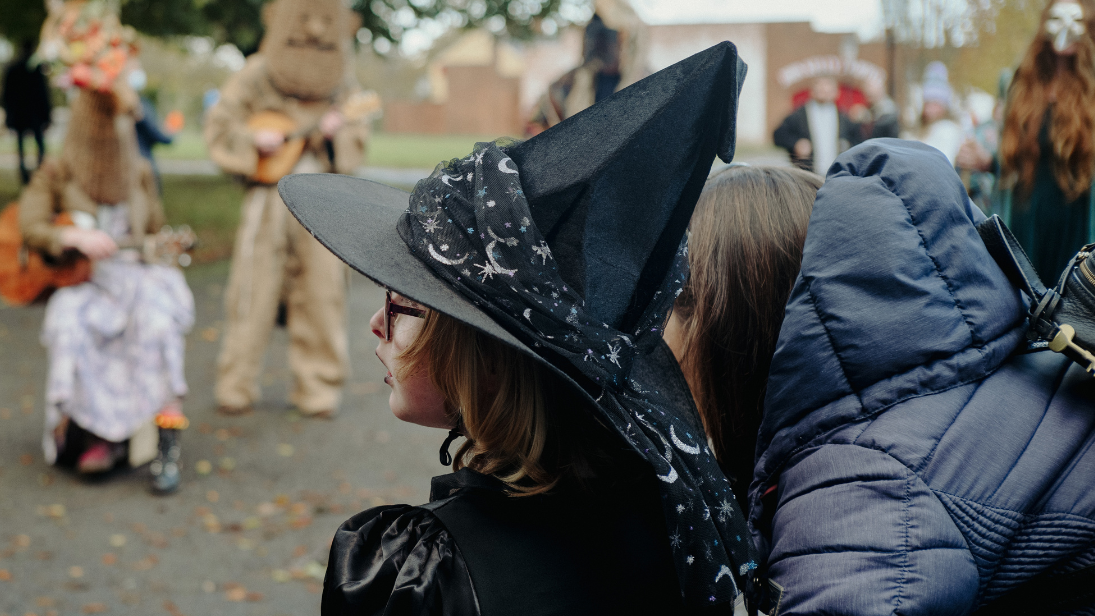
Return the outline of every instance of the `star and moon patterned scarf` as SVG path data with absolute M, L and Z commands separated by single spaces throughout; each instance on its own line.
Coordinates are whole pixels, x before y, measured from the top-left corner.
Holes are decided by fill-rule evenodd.
M 548 244 L 534 224 L 515 164 L 496 143 L 478 143 L 470 157 L 444 163 L 414 187 L 406 213 L 398 221 L 398 233 L 414 253 L 438 275 L 531 347 L 550 350 L 604 389 L 596 401 L 603 417 L 652 465 L 660 482 L 669 539 L 684 598 L 690 604 L 711 604 L 733 601 L 756 565 L 745 520 L 696 420 L 687 418 L 662 395 L 630 377 L 632 361 L 641 348 L 660 338 L 668 310 L 683 286 L 687 271 L 687 244 L 683 240 L 673 267 L 634 331 L 626 334 L 598 321 L 584 309 L 584 299 L 563 280 Z

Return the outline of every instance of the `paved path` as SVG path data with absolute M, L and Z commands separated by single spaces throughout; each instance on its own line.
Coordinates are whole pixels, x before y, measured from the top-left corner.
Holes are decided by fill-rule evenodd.
M 350 514 L 377 504 L 397 502 L 421 503 L 428 499 L 429 477 L 444 472 L 436 457 L 444 432 L 401 423 L 392 416 L 367 321 L 384 297 L 367 279 L 354 275 L 350 296 L 351 351 L 354 370 L 340 416 L 332 421 L 302 419 L 286 407 L 287 371 L 285 330 L 275 330 L 263 379 L 265 401 L 248 417 L 224 418 L 214 414 L 211 390 L 221 327 L 221 297 L 228 266 L 222 263 L 192 268 L 186 273 L 197 300 L 197 324 L 188 338 L 187 375 L 192 391 L 185 408 L 193 423 L 184 436 L 184 482 L 179 494 L 156 498 L 147 492 L 146 468 L 122 471 L 94 484 L 43 463 L 40 447 L 46 352 L 37 342 L 43 308 L 0 308 L 0 615 L 116 614 L 186 616 L 241 615 L 298 615 L 318 613 L 321 581 L 332 531 Z

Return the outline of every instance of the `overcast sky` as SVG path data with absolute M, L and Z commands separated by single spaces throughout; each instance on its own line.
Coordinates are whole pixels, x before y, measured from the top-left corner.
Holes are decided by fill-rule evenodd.
M 829 32 L 857 32 L 865 41 L 881 35 L 882 29 L 881 0 L 631 0 L 632 5 L 647 24 L 659 24 L 721 22 L 806 21 L 810 21 L 817 30 Z

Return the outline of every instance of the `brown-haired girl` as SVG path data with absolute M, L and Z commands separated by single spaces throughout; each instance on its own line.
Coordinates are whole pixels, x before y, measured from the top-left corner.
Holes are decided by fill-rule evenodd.
M 357 178 L 326 175 L 289 176 L 278 187 L 289 209 L 324 246 L 390 291 L 383 306 L 371 319 L 394 414 L 410 422 L 450 430 L 439 455 L 447 467 L 451 441 L 463 435 L 452 473 L 433 479 L 429 504 L 377 507 L 348 519 L 335 534 L 324 587 L 323 614 L 565 614 L 729 612 L 753 585 L 756 564 L 747 527 L 732 491 L 708 446 L 685 381 L 662 337 L 664 322 L 685 277 L 685 231 L 715 153 L 725 161 L 732 159 L 737 93 L 745 69 L 731 44 L 722 43 L 630 87 L 523 143 L 479 143 L 469 156 L 440 165 L 409 194 Z
M 1042 277 L 1054 281 L 1080 245 L 1093 241 L 1091 188 L 1095 172 L 1095 3 L 1090 0 L 1060 0 L 1048 3 L 1042 14 L 1039 31 L 1014 75 L 1006 107 L 1000 152 L 1003 185 L 1014 190 L 1002 200 L 1001 211 Z
M 400 420 L 429 427 L 451 429 L 467 438 L 453 459 L 454 469 L 470 468 L 479 473 L 498 477 L 514 495 L 546 494 L 561 483 L 569 488 L 600 479 L 595 464 L 613 463 L 603 442 L 608 436 L 602 425 L 582 419 L 591 409 L 559 377 L 511 347 L 448 316 L 389 292 L 385 307 L 378 310 L 370 321 L 371 330 L 379 339 L 376 355 L 389 371 L 383 381 L 391 387 L 389 406 Z
M 800 169 L 731 165 L 710 175 L 690 224 L 689 256 L 690 276 L 678 298 L 664 336 L 680 363 L 720 464 L 730 478 L 742 505 L 752 474 L 756 435 L 761 419 L 769 369 L 784 313 L 784 307 L 797 276 L 814 197 L 823 182 L 820 176 Z

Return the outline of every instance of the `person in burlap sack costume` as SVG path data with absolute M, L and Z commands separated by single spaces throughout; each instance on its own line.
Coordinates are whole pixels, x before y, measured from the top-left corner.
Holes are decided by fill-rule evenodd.
M 162 228 L 165 218 L 150 166 L 137 155 L 134 128 L 137 97 L 123 82 L 109 90 L 81 89 L 70 104 L 71 116 L 60 157 L 47 157 L 22 194 L 19 202 L 20 226 L 26 247 L 56 259 L 73 250 L 94 260 L 91 281 L 57 290 L 47 304 L 41 339 L 49 354 L 43 446 L 48 463 L 74 464 L 80 473 L 108 472 L 126 457 L 126 442 L 155 425 L 159 427 L 159 454 L 150 467 L 153 490 L 162 493 L 174 491 L 179 485 L 179 431 L 189 424 L 181 410 L 181 399 L 188 392 L 183 369 L 184 336 L 194 323 L 194 299 L 178 267 L 142 262 L 137 250 L 123 247 L 139 245 Z M 63 212 L 71 216 L 74 226 L 55 226 L 53 217 Z
M 304 415 L 329 417 L 337 412 L 349 366 L 345 317 L 347 268 L 320 244 L 288 213 L 274 185 L 249 180 L 226 295 L 226 329 L 219 361 L 215 397 L 222 414 L 247 413 L 260 396 L 257 382 L 267 342 L 276 319 L 279 303 L 285 301 L 290 342 L 289 363 L 295 378 L 290 400 Z M 250 178 L 256 171 L 260 156 L 278 150 L 287 136 L 275 130 L 251 130 L 247 121 L 258 112 L 275 111 L 288 115 L 298 127 L 311 128 L 303 156 L 292 171 L 352 173 L 361 161 L 370 131 L 366 119 L 351 120 L 338 109 L 359 90 L 349 71 L 351 39 L 361 20 L 338 0 L 276 0 L 264 8 L 265 35 L 258 51 L 224 86 L 219 101 L 209 110 L 203 131 L 211 157 L 225 172 Z
M 645 25 L 626 0 L 595 0 L 595 14 L 585 28 L 583 40 L 582 63 L 555 80 L 537 102 L 525 127 L 526 136 L 533 136 L 576 114 L 620 90 L 645 77 L 650 73 L 646 58 L 648 33 Z

